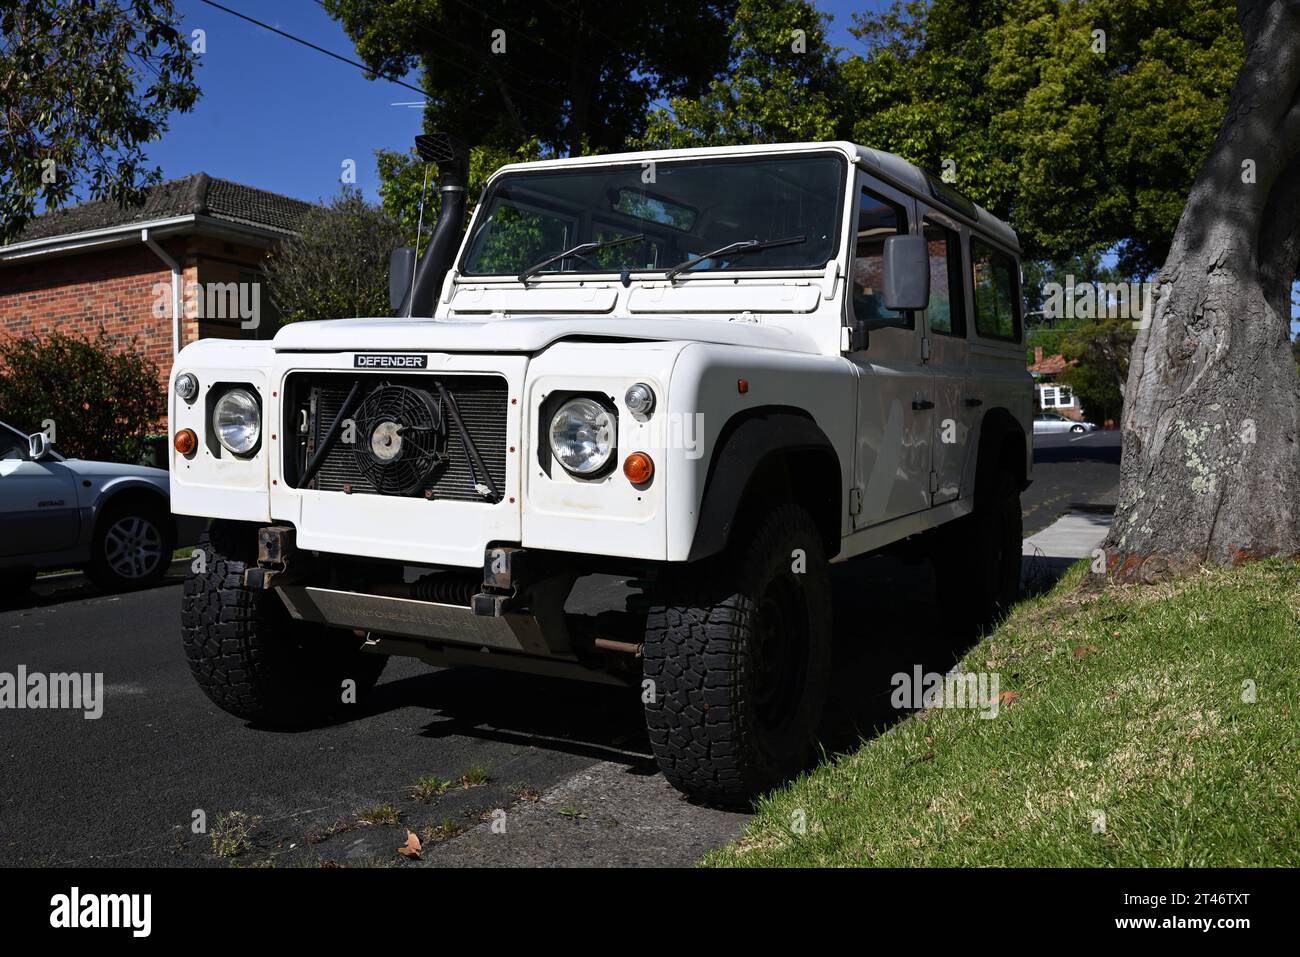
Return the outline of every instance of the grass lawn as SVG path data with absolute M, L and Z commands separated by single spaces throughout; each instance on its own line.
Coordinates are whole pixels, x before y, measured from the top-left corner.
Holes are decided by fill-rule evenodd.
M 740 841 L 711 853 L 703 863 L 714 866 L 1295 866 L 1300 863 L 1300 565 L 1277 559 L 1158 586 L 1132 587 L 1093 593 L 1078 590 L 1088 565 L 1080 562 L 1051 592 L 1022 603 L 1002 626 L 968 653 L 963 670 L 999 674 L 999 691 L 1019 694 L 990 719 L 973 709 L 937 708 L 918 713 L 768 797 Z

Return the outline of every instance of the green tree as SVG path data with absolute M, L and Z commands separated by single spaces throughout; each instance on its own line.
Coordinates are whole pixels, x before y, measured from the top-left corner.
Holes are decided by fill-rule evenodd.
M 305 216 L 298 236 L 281 244 L 268 258 L 264 266 L 272 299 L 281 313 L 284 322 L 389 315 L 388 270 L 390 252 L 405 241 L 402 226 L 379 206 L 368 203 L 357 188 L 347 186 L 327 205 L 315 207 Z
M 1014 225 L 1030 258 L 1063 259 L 1096 248 L 1119 247 L 1121 272 L 1147 276 L 1163 261 L 1193 179 L 1214 140 L 1244 48 L 1231 0 L 935 0 L 896 5 L 884 15 L 859 15 L 854 31 L 871 52 L 843 63 L 844 91 L 854 119 L 848 133 L 854 140 L 895 152 L 930 169 L 951 168 L 960 189 Z
M 0 4 L 0 243 L 13 241 L 41 205 L 50 210 L 75 197 L 82 186 L 94 198 L 109 198 L 124 204 L 143 202 L 146 188 L 162 179 L 158 168 L 146 169 L 143 145 L 160 137 L 172 111 L 189 112 L 200 93 L 193 81 L 193 52 L 177 27 L 172 0 L 122 0 L 121 4 L 86 0 L 6 0 Z
M 814 141 L 834 138 L 843 124 L 838 115 L 836 49 L 829 44 L 824 33 L 831 18 L 803 0 L 741 0 L 729 32 L 729 65 L 725 77 L 714 80 L 700 97 L 673 97 L 669 108 L 659 107 L 650 114 L 645 132 L 632 145 L 656 149 L 789 141 Z
M 1136 333 L 1132 319 L 1116 317 L 1085 322 L 1069 333 L 1062 342 L 1061 353 L 1070 363 L 1057 378 L 1060 382 L 1071 387 L 1088 417 L 1099 425 L 1108 420 L 1119 421 L 1123 406 L 1123 394 L 1128 375 L 1130 354 Z
M 147 452 L 147 434 L 158 429 L 166 413 L 165 390 L 159 383 L 159 369 L 133 343 L 116 343 L 101 327 L 94 339 L 54 333 L 42 339 L 33 336 L 11 338 L 0 343 L 0 406 L 8 423 L 26 432 L 44 431 L 52 421 L 56 450 L 67 456 L 114 462 L 137 463 Z
M 403 74 L 418 64 L 430 100 L 425 115 L 426 128 L 453 132 L 471 143 L 516 148 L 536 137 L 549 154 L 613 151 L 641 132 L 650 104 L 665 96 L 697 95 L 726 65 L 726 31 L 736 0 L 649 0 L 628 5 L 595 0 L 544 0 L 528 4 L 498 0 L 324 0 L 323 7 L 341 22 L 365 63 L 379 72 Z

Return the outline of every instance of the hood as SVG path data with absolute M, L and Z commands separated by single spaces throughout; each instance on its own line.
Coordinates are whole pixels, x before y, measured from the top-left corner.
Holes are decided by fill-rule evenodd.
M 169 475 L 167 471 L 153 467 L 68 458 L 63 460 L 62 465 L 81 476 L 89 478 L 134 477 L 165 484 L 169 482 Z
M 694 341 L 814 354 L 819 351 L 811 335 L 773 324 L 712 319 L 586 317 L 579 315 L 527 315 L 488 320 L 440 319 L 347 319 L 292 323 L 280 329 L 273 342 L 277 351 L 413 351 L 489 353 L 494 352 L 535 353 L 560 340 L 574 338 L 608 338 L 635 341 Z

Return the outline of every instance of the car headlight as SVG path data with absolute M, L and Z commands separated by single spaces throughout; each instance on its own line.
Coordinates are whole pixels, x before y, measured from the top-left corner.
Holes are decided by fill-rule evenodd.
M 553 416 L 550 426 L 550 445 L 553 455 L 568 472 L 582 476 L 589 476 L 600 471 L 610 460 L 614 447 L 617 429 L 614 415 L 598 402 L 590 398 L 578 397 L 565 402 Z
M 212 423 L 219 442 L 225 448 L 235 454 L 247 454 L 255 449 L 260 439 L 260 408 L 256 397 L 246 389 L 234 388 L 222 395 L 215 405 Z

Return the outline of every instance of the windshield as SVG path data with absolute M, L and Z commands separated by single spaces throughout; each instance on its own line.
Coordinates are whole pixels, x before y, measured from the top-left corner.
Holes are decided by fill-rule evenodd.
M 530 274 L 539 277 L 561 273 L 607 273 L 665 271 L 707 253 L 715 253 L 682 273 L 723 270 L 821 269 L 837 253 L 846 163 L 840 155 L 813 154 L 676 161 L 515 173 L 500 178 L 484 197 L 477 228 L 467 248 L 461 272 L 470 276 Z M 602 244 L 640 234 L 634 241 L 585 250 L 536 268 L 537 264 L 583 244 Z M 739 244 L 793 238 L 800 240 L 766 248 L 715 252 Z

